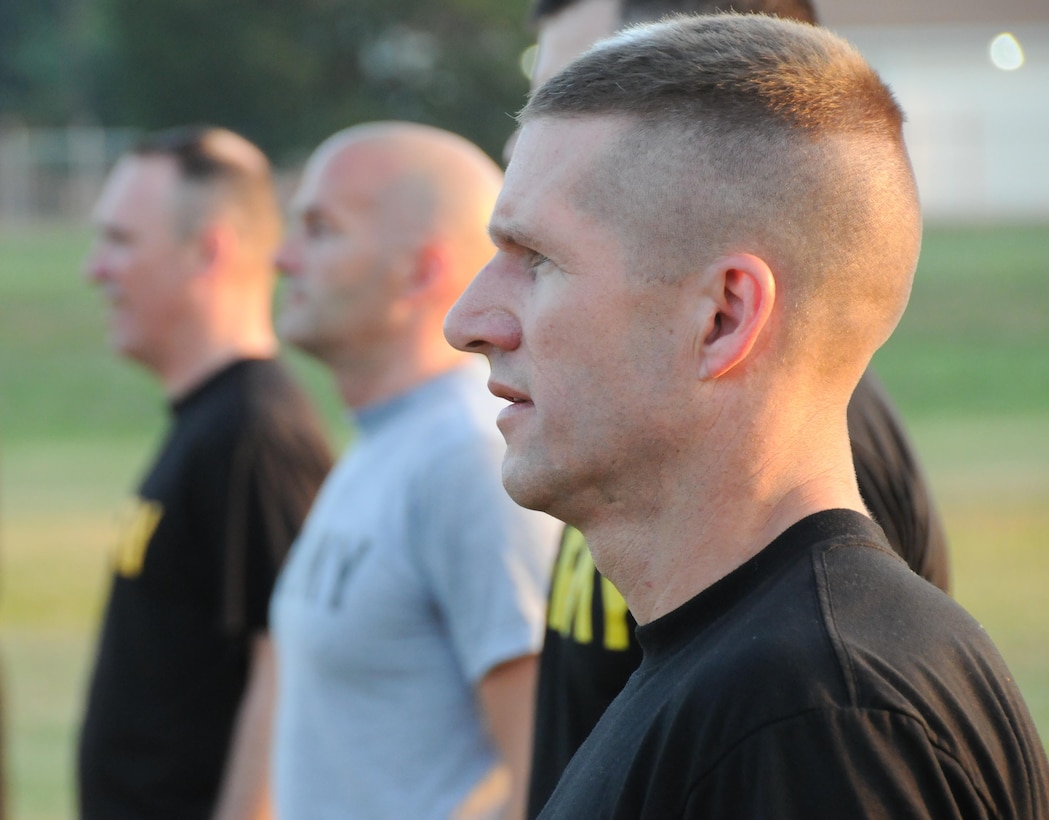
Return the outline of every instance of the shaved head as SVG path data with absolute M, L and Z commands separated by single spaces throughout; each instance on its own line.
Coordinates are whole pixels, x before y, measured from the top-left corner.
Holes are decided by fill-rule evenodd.
M 461 355 L 447 346 L 442 331 L 444 315 L 479 269 L 495 252 L 487 232 L 487 223 L 502 183 L 502 172 L 490 158 L 469 141 L 440 129 L 406 122 L 379 122 L 356 126 L 337 133 L 320 145 L 308 162 L 291 206 L 297 224 L 278 255 L 278 265 L 288 277 L 287 297 L 277 320 L 280 333 L 289 341 L 340 371 L 346 403 L 356 406 L 398 388 L 405 388 L 424 372 L 433 374 Z M 403 380 L 392 386 L 399 369 L 405 371 Z
M 460 136 L 430 126 L 401 122 L 376 122 L 349 128 L 330 137 L 318 148 L 307 166 L 306 175 L 329 175 L 342 183 L 338 186 L 348 195 L 368 198 L 377 213 L 376 225 L 388 242 L 417 246 L 437 238 L 453 249 L 460 262 L 455 268 L 456 281 L 465 284 L 493 252 L 485 227 L 502 181 L 502 173 L 496 164 L 476 146 Z

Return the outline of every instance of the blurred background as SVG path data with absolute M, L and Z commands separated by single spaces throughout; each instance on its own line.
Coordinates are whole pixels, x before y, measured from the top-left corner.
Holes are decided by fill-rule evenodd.
M 497 158 L 524 99 L 530 42 L 525 0 L 224 0 L 0 0 L 0 661 L 3 683 L 3 751 L 7 816 L 27 820 L 73 817 L 73 741 L 103 593 L 116 510 L 139 479 L 166 421 L 160 391 L 142 371 L 113 358 L 106 348 L 104 310 L 78 274 L 90 237 L 86 218 L 110 164 L 143 130 L 206 121 L 238 130 L 269 152 L 288 191 L 309 151 L 327 134 L 353 123 L 376 119 L 415 119 L 462 133 Z M 926 236 L 911 307 L 874 365 L 902 410 L 938 497 L 954 552 L 954 595 L 985 625 L 1013 669 L 1044 737 L 1049 742 L 1049 608 L 1043 592 L 1049 577 L 1049 0 L 814 0 L 825 23 L 855 42 L 887 79 L 908 114 L 907 135 L 925 208 Z M 345 441 L 340 410 L 328 381 L 309 361 L 287 354 L 324 410 L 336 448 Z

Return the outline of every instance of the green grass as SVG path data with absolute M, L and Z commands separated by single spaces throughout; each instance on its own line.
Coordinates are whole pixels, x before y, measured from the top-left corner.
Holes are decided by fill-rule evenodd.
M 109 439 L 157 435 L 164 423 L 164 405 L 160 391 L 144 370 L 117 359 L 108 351 L 105 310 L 101 298 L 80 275 L 81 264 L 90 244 L 90 236 L 85 230 L 34 229 L 17 235 L 0 233 L 0 420 L 6 441 Z M 294 368 L 315 395 L 334 435 L 339 435 L 341 409 L 321 367 L 291 351 L 287 354 Z
M 0 647 L 4 662 L 9 776 L 15 818 L 72 818 L 73 730 L 77 722 L 92 639 L 105 592 L 108 548 L 115 534 L 113 515 L 132 483 L 148 448 L 148 441 L 118 440 L 107 442 L 23 442 L 5 449 L 2 462 L 3 509 L 3 551 Z
M 106 553 L 113 537 L 113 516 L 147 462 L 165 420 L 161 394 L 143 371 L 114 359 L 106 349 L 104 316 L 97 297 L 77 275 L 87 241 L 85 232 L 55 229 L 0 236 L 0 548 L 0 647 L 5 679 L 8 776 L 13 816 L 19 820 L 72 817 L 73 740 L 106 579 Z M 1049 563 L 1049 286 L 1042 259 L 1049 248 L 1049 227 L 929 231 L 910 307 L 896 335 L 876 358 L 876 367 L 906 416 L 938 497 L 952 544 L 955 596 L 981 621 L 1002 650 L 1026 697 L 1045 740 L 1049 740 L 1049 609 L 1043 594 Z M 337 439 L 341 415 L 327 379 L 317 367 L 294 355 L 292 365 L 318 398 Z
M 936 418 L 986 416 L 1049 415 L 1049 288 L 1044 260 L 1049 249 L 1049 226 L 970 230 L 943 230 L 927 232 L 909 308 L 896 332 L 875 359 L 875 366 L 909 419 L 930 414 Z

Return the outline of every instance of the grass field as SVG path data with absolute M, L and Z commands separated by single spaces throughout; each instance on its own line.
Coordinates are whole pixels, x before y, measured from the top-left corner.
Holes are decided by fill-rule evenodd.
M 88 240 L 84 232 L 51 229 L 0 234 L 0 457 L 0 654 L 4 666 L 7 764 L 11 816 L 20 820 L 48 820 L 72 817 L 72 749 L 83 686 L 106 577 L 105 564 L 114 513 L 144 467 L 165 420 L 162 399 L 150 379 L 133 367 L 115 360 L 106 352 L 103 311 L 76 271 Z M 903 411 L 936 490 L 953 545 L 955 596 L 984 624 L 1010 663 L 1046 741 L 1049 733 L 1049 607 L 1043 591 L 1049 575 L 1049 285 L 1044 259 L 1049 255 L 1049 227 L 929 231 L 910 309 L 896 335 L 879 355 L 875 365 Z M 318 397 L 338 438 L 338 408 L 326 380 L 316 368 L 296 357 L 292 363 Z

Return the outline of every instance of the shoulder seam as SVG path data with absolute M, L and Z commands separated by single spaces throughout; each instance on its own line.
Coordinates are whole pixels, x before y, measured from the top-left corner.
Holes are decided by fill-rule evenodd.
M 853 705 L 848 707 L 820 707 L 802 710 L 787 716 L 761 724 L 737 739 L 703 772 L 697 776 L 684 796 L 681 808 L 682 812 L 691 799 L 694 793 L 731 753 L 757 735 L 773 727 L 815 714 L 845 711 L 859 713 L 882 714 L 894 719 L 899 719 L 916 724 L 931 747 L 946 758 L 954 762 L 980 800 L 984 808 L 990 817 L 1000 817 L 989 797 L 981 787 L 975 782 L 969 769 L 929 731 L 929 727 L 919 716 L 894 709 L 860 707 Z

